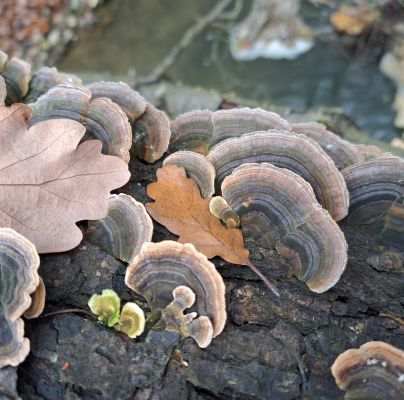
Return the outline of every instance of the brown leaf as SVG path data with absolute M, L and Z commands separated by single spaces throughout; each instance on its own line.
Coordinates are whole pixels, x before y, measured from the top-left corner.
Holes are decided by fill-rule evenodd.
M 85 133 L 85 128 L 77 122 L 65 119 L 50 120 L 39 123 L 27 130 L 27 126 L 30 115 L 30 109 L 21 103 L 9 107 L 0 107 L 0 226 L 11 227 L 32 241 L 36 246 L 39 253 L 57 252 L 68 250 L 78 245 L 83 235 L 74 222 L 90 219 L 99 219 L 105 217 L 107 210 L 106 202 L 111 190 L 120 187 L 128 181 L 130 176 L 126 163 L 119 158 L 101 154 L 101 141 L 93 140 L 78 144 Z
M 226 229 L 218 218 L 211 214 L 209 210 L 209 203 L 211 198 L 203 199 L 196 183 L 191 179 L 186 177 L 184 168 L 173 165 L 167 165 L 157 171 L 157 182 L 149 184 L 147 188 L 147 195 L 156 201 L 145 206 L 153 218 L 179 237 L 178 241 L 182 243 L 192 243 L 197 249 L 209 258 L 218 256 L 231 263 L 245 265 L 250 265 L 248 250 L 244 248 L 242 232 L 237 229 Z

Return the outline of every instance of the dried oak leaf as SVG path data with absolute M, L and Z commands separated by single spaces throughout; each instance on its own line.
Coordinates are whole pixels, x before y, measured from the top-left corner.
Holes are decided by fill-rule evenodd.
M 27 129 L 31 111 L 28 106 L 17 104 L 10 107 L 0 107 L 0 226 L 13 228 L 33 242 L 39 253 L 58 252 L 68 250 L 78 245 L 83 237 L 75 222 L 82 220 L 104 218 L 107 212 L 107 199 L 110 195 L 110 191 L 123 185 L 129 180 L 130 175 L 126 163 L 117 157 L 101 155 L 101 141 L 91 140 L 78 144 L 85 133 L 85 127 L 77 122 L 65 119 L 43 121 Z
M 226 229 L 218 218 L 210 213 L 209 208 L 211 197 L 203 199 L 196 183 L 191 179 L 187 177 L 184 169 L 175 165 L 167 165 L 157 171 L 157 182 L 152 183 L 147 186 L 147 194 L 156 202 L 146 204 L 146 208 L 153 218 L 179 237 L 178 241 L 182 243 L 192 243 L 196 249 L 210 258 L 218 256 L 231 263 L 250 266 L 248 250 L 244 246 L 242 231 L 238 229 Z

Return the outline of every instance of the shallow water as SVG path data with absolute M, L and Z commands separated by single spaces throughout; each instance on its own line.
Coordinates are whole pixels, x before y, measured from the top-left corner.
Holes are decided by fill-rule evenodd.
M 393 127 L 394 113 L 391 106 L 394 96 L 394 87 L 389 80 L 380 73 L 375 57 L 356 56 L 354 61 L 338 43 L 319 39 L 312 50 L 293 61 L 259 59 L 246 62 L 235 61 L 228 50 L 228 35 L 223 22 L 211 26 L 198 36 L 167 71 L 166 77 L 174 81 L 215 89 L 221 92 L 233 92 L 242 97 L 300 109 L 318 106 L 341 106 L 345 112 L 362 129 L 375 138 L 390 140 L 400 133 Z M 205 14 L 217 2 L 213 0 L 115 0 L 109 2 L 98 11 L 99 24 L 81 34 L 76 44 L 58 67 L 63 70 L 78 73 L 98 73 L 130 83 L 151 72 L 153 68 L 166 54 L 198 16 Z M 303 14 L 307 22 L 317 29 L 320 21 L 328 17 L 320 14 L 314 7 L 304 6 Z

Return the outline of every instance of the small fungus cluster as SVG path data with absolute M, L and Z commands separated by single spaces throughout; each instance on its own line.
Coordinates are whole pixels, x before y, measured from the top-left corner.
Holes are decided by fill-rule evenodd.
M 135 338 L 143 333 L 145 326 L 145 316 L 143 311 L 136 303 L 128 302 L 120 309 L 121 302 L 117 293 L 109 289 L 104 289 L 101 295 L 94 294 L 89 300 L 88 304 L 92 312 L 98 316 L 98 320 L 109 327 L 113 327 L 117 330 L 124 333 L 131 338 Z

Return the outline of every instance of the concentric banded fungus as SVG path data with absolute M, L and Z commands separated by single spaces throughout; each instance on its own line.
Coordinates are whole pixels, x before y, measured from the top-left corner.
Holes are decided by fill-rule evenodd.
M 39 277 L 37 272 L 39 265 L 39 257 L 34 245 L 25 238 L 13 230 L 6 228 L 0 228 L 0 368 L 9 365 L 16 366 L 24 360 L 28 354 L 30 346 L 28 339 L 24 338 L 24 324 L 21 317 L 26 310 L 30 307 L 31 301 L 30 295 L 34 292 L 39 283 Z
M 4 80 L 0 75 L 0 106 L 3 106 L 5 103 L 6 96 L 7 94 L 6 89 L 6 85 Z
M 108 98 L 120 106 L 127 116 L 131 124 L 136 120 L 142 116 L 146 108 L 146 101 L 138 92 L 132 89 L 126 84 L 122 82 L 105 82 L 95 82 L 87 85 L 87 88 L 91 90 L 92 98 Z
M 310 122 L 306 123 L 292 124 L 292 130 L 297 133 L 303 134 L 316 141 L 331 158 L 339 170 L 355 163 L 363 161 L 363 155 L 357 150 L 356 146 L 327 130 L 324 125 L 316 122 Z
M 268 162 L 282 168 L 286 168 L 299 175 L 311 184 L 319 202 L 326 208 L 335 220 L 339 220 L 346 216 L 348 210 L 349 196 L 344 179 L 329 156 L 325 153 L 317 143 L 305 136 L 282 131 L 271 130 L 266 132 L 255 132 L 221 142 L 210 151 L 207 157 L 216 168 L 216 186 L 218 190 L 226 175 L 230 175 L 233 169 L 244 163 Z
M 45 306 L 46 290 L 44 283 L 41 277 L 39 277 L 39 284 L 35 290 L 31 295 L 31 305 L 28 310 L 24 314 L 24 318 L 31 319 L 36 318 L 41 315 L 43 311 Z
M 136 156 L 150 163 L 153 163 L 162 157 L 167 150 L 169 145 L 171 134 L 170 127 L 170 123 L 165 113 L 159 110 L 152 105 L 148 103 L 142 117 L 135 122 L 132 127 L 133 131 L 133 145 Z
M 94 294 L 89 300 L 88 305 L 94 314 L 98 315 L 98 319 L 101 323 L 106 324 L 110 327 L 114 326 L 118 322 L 120 310 L 120 299 L 118 295 L 112 290 L 104 289 L 101 295 Z
M 163 165 L 164 166 L 168 164 L 173 164 L 184 168 L 188 176 L 195 181 L 200 189 L 202 197 L 205 198 L 212 196 L 214 192 L 215 168 L 203 155 L 192 151 L 179 151 L 170 155 L 164 160 Z
M 137 304 L 129 302 L 124 305 L 122 309 L 121 314 L 117 323 L 114 327 L 117 330 L 124 333 L 131 338 L 135 338 L 143 333 L 145 326 L 145 316 L 143 311 Z
M 21 102 L 28 92 L 29 86 L 29 82 L 31 78 L 31 68 L 30 64 L 22 60 L 13 57 L 9 59 L 7 55 L 4 52 L 0 51 L 0 74 L 3 78 L 6 84 L 7 92 L 6 104 L 11 104 L 17 102 Z
M 106 217 L 102 219 L 88 222 L 88 231 L 92 242 L 111 255 L 125 262 L 131 263 L 134 257 L 139 253 L 142 246 L 145 242 L 151 241 L 153 230 L 153 224 L 151 219 L 142 203 L 138 202 L 130 196 L 123 194 L 111 195 L 107 202 L 108 212 Z
M 241 108 L 239 109 L 221 110 L 213 112 L 206 110 L 203 111 L 199 110 L 188 112 L 177 117 L 171 124 L 172 135 L 171 144 L 172 148 L 178 150 L 190 150 L 204 154 L 207 154 L 210 147 L 228 138 L 234 137 L 238 137 L 244 134 L 260 130 L 279 129 L 287 131 L 291 129 L 289 123 L 277 114 L 260 109 Z
M 126 116 L 119 106 L 108 99 L 104 98 L 98 98 L 91 101 L 91 93 L 88 88 L 77 86 L 59 85 L 52 88 L 34 103 L 30 105 L 33 111 L 31 121 L 31 125 L 48 119 L 67 118 L 80 122 L 86 126 L 86 135 L 84 139 L 89 139 L 93 138 L 101 140 L 103 146 L 102 150 L 104 154 L 115 155 L 129 162 L 129 151 L 132 144 L 132 135 L 130 126 Z
M 214 196 L 210 202 L 209 207 L 211 213 L 222 220 L 228 229 L 238 228 L 240 224 L 240 220 L 238 215 L 229 205 L 224 198 L 219 196 Z
M 331 370 L 334 377 L 339 388 L 347 392 L 344 399 L 355 400 L 367 400 L 372 399 L 395 400 L 404 398 L 404 352 L 384 342 L 373 341 L 363 345 L 358 349 L 350 349 L 339 355 L 332 366 Z
M 164 309 L 172 300 L 172 292 L 178 286 L 187 286 L 195 293 L 196 297 L 195 311 L 198 315 L 207 316 L 211 321 L 214 329 L 213 338 L 222 332 L 226 321 L 225 298 L 225 287 L 222 279 L 212 263 L 202 254 L 198 252 L 192 244 L 183 244 L 172 241 L 164 241 L 159 243 L 145 243 L 140 253 L 134 260 L 127 270 L 125 280 L 126 284 L 137 293 L 146 298 L 152 309 Z
M 350 197 L 350 207 L 347 222 L 353 225 L 365 225 L 370 228 L 370 224 L 375 224 L 375 232 L 381 239 L 399 247 L 404 248 L 403 240 L 404 228 L 404 161 L 398 157 L 384 157 L 374 158 L 359 164 L 355 164 L 343 170 L 342 173 L 346 181 Z
M 189 288 L 185 286 L 179 286 L 174 289 L 172 294 L 174 299 L 162 312 L 162 319 L 165 323 L 165 329 L 180 332 L 185 337 L 192 337 L 197 342 L 199 347 L 204 348 L 208 346 L 211 342 L 213 333 L 213 327 L 209 318 L 205 316 L 197 317 L 197 312 L 192 312 L 188 314 L 184 314 L 185 310 L 192 307 L 195 302 L 195 293 Z
M 260 164 L 245 164 L 235 169 L 231 175 L 225 178 L 222 185 L 223 196 L 229 204 L 240 217 L 241 224 L 244 236 L 247 240 L 257 240 L 261 246 L 276 249 L 279 254 L 290 261 L 298 278 L 306 283 L 313 292 L 324 292 L 337 283 L 345 268 L 347 257 L 347 245 L 343 234 L 336 223 L 324 209 L 317 202 L 311 186 L 299 176 L 288 170 L 277 167 L 267 163 Z
M 62 84 L 78 86 L 82 85 L 81 79 L 72 74 L 62 73 L 58 71 L 55 67 L 50 68 L 48 67 L 42 67 L 34 74 L 31 80 L 29 87 L 29 91 L 25 99 L 24 98 L 25 103 L 31 103 L 36 101 L 41 95 L 46 93 L 53 87 Z

